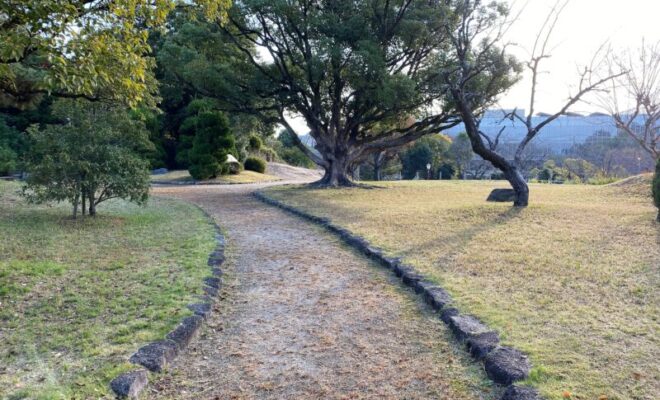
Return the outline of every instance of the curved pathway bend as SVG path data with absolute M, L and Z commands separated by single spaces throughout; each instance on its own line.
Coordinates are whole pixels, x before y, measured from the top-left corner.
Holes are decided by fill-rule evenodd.
M 154 195 L 175 197 L 196 203 L 212 215 L 228 236 L 228 258 L 223 268 L 226 274 L 221 298 L 201 334 L 191 345 L 187 353 L 179 357 L 166 373 L 153 378 L 146 397 L 152 399 L 487 399 L 497 398 L 497 390 L 487 387 L 485 376 L 456 344 L 438 317 L 411 292 L 402 288 L 392 275 L 343 245 L 338 239 L 324 230 L 260 202 L 252 197 L 253 191 L 274 183 L 252 185 L 165 187 L 154 188 Z

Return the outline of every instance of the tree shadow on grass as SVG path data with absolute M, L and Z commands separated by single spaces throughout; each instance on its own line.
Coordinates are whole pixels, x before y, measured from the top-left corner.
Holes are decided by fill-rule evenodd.
M 433 238 L 423 243 L 398 254 L 402 258 L 414 256 L 418 253 L 424 253 L 429 249 L 435 248 L 438 244 L 438 240 L 442 240 L 448 248 L 444 255 L 432 261 L 435 266 L 442 266 L 447 263 L 453 261 L 453 258 L 467 248 L 473 238 L 483 233 L 494 230 L 520 217 L 525 208 L 518 207 L 511 207 L 502 212 L 493 214 L 486 218 L 481 219 L 479 223 L 472 224 L 467 227 L 448 236 L 437 238 Z M 455 210 L 459 212 L 465 210 Z

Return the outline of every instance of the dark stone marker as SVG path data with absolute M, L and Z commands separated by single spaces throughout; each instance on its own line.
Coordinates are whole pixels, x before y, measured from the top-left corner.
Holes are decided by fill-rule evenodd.
M 515 198 L 515 193 L 513 189 L 495 189 L 488 195 L 487 201 L 494 202 L 513 202 Z
M 198 315 L 194 315 L 183 319 L 180 325 L 167 335 L 166 338 L 171 340 L 175 342 L 180 350 L 185 349 L 189 344 L 201 326 L 203 321 L 202 317 Z
M 448 318 L 448 324 L 451 329 L 459 340 L 465 340 L 473 336 L 491 332 L 489 328 L 474 317 L 469 315 L 456 315 Z
M 166 365 L 172 361 L 176 356 L 178 352 L 177 345 L 173 340 L 162 340 L 160 341 L 154 342 L 140 348 L 136 353 L 132 355 L 129 361 L 135 364 L 141 365 L 149 370 L 153 372 L 162 372 Z
M 206 294 L 207 295 L 214 298 L 218 296 L 218 288 L 214 288 L 209 286 L 204 286 L 204 291 Z
M 221 284 L 221 279 L 217 277 L 208 277 L 204 278 L 204 281 L 208 286 L 219 289 Z
M 365 253 L 370 257 L 374 259 L 379 260 L 381 259 L 383 253 L 381 249 L 371 246 L 367 246 L 365 249 Z
M 415 270 L 409 267 L 404 267 L 406 268 L 401 268 L 402 272 L 401 278 L 404 284 L 416 290 L 419 281 L 422 281 L 426 278 L 415 271 Z
M 440 319 L 447 324 L 449 324 L 450 318 L 454 316 L 459 315 L 459 311 L 455 308 L 447 308 L 442 311 L 442 312 L 440 316 Z
M 218 266 L 222 265 L 225 260 L 224 255 L 220 254 L 214 254 L 209 257 L 207 264 L 209 266 Z
M 468 350 L 473 357 L 477 360 L 482 360 L 495 348 L 499 345 L 499 335 L 495 332 L 493 331 L 471 336 L 467 341 L 467 346 Z
M 148 376 L 147 371 L 140 369 L 121 374 L 110 382 L 110 387 L 119 398 L 124 398 L 137 399 L 141 391 L 145 388 L 148 383 Z
M 383 261 L 386 267 L 390 269 L 393 269 L 400 264 L 400 260 L 399 258 L 387 257 L 383 257 Z
M 437 311 L 443 309 L 446 305 L 450 304 L 452 300 L 449 294 L 445 290 L 439 287 L 432 284 L 430 285 L 424 285 L 423 295 L 425 300 L 431 307 Z
M 528 377 L 531 367 L 530 363 L 526 356 L 518 350 L 507 347 L 497 347 L 490 352 L 486 357 L 484 366 L 487 374 L 490 379 L 497 383 L 507 385 L 511 384 L 516 381 L 525 379 Z
M 537 390 L 530 387 L 518 386 L 512 385 L 507 388 L 502 397 L 501 400 L 542 400 L 542 399 Z
M 189 303 L 188 308 L 196 314 L 204 318 L 210 313 L 211 309 L 211 304 L 209 303 L 196 303 L 194 304 L 190 304 Z
M 217 277 L 219 277 L 223 275 L 223 272 L 221 268 L 219 267 L 214 267 L 212 270 L 212 274 Z

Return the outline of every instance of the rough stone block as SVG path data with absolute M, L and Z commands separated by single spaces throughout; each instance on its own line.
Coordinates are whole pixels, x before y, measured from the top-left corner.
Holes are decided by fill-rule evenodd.
M 218 292 L 219 292 L 218 288 L 214 288 L 209 286 L 204 286 L 204 290 L 205 294 L 209 296 L 214 298 L 218 296 Z
M 399 258 L 389 257 L 383 257 L 383 262 L 387 268 L 392 269 L 393 269 L 400 264 L 400 260 Z
M 215 267 L 213 268 L 212 269 L 212 274 L 216 277 L 221 277 L 223 274 L 223 272 L 221 268 L 219 267 Z
M 419 281 L 425 280 L 425 277 L 417 272 L 411 268 L 406 268 L 402 270 L 401 278 L 404 284 L 415 289 Z
M 183 319 L 181 323 L 174 330 L 167 334 L 166 338 L 175 342 L 180 350 L 186 348 L 197 333 L 203 322 L 203 318 L 197 314 Z
M 467 346 L 468 350 L 473 357 L 477 360 L 482 360 L 495 348 L 499 345 L 499 337 L 497 333 L 492 331 L 480 334 L 474 335 L 467 339 Z
M 542 398 L 539 394 L 538 391 L 530 387 L 518 386 L 512 385 L 507 388 L 502 397 L 501 400 L 542 400 Z
M 194 304 L 190 304 L 189 303 L 188 308 L 196 314 L 204 318 L 210 313 L 211 309 L 211 304 L 209 303 L 196 303 Z
M 487 201 L 492 202 L 513 202 L 515 198 L 515 193 L 513 189 L 495 189 L 488 195 Z
M 364 250 L 367 256 L 371 258 L 376 260 L 380 260 L 383 254 L 382 250 L 376 247 L 371 246 L 367 246 Z
M 215 266 L 219 266 L 223 264 L 225 260 L 224 254 L 220 254 L 215 252 L 210 254 L 212 255 L 208 258 L 207 265 L 212 267 Z
M 516 381 L 522 380 L 527 378 L 531 369 L 531 364 L 525 355 L 518 350 L 508 347 L 496 347 L 486 356 L 484 366 L 487 374 L 490 379 L 497 383 L 507 385 L 511 384 Z
M 219 289 L 221 285 L 221 279 L 217 277 L 205 277 L 204 280 L 205 284 L 211 287 L 217 288 Z
M 449 317 L 448 324 L 453 333 L 460 340 L 465 340 L 473 336 L 486 333 L 492 331 L 487 326 L 482 323 L 475 317 L 468 315 L 458 315 Z
M 342 228 L 330 222 L 329 222 L 325 224 L 325 227 L 331 232 L 340 234 L 342 229 Z
M 134 354 L 130 357 L 129 361 L 135 364 L 141 365 L 150 371 L 155 372 L 162 372 L 165 367 L 177 356 L 178 352 L 177 344 L 171 340 L 163 340 L 154 342 L 142 347 Z
M 459 315 L 459 311 L 455 308 L 446 308 L 441 312 L 440 319 L 447 324 L 449 324 L 450 318 L 454 316 Z
M 439 311 L 452 302 L 451 296 L 443 289 L 433 284 L 424 286 L 423 295 L 426 302 L 434 309 Z
M 120 398 L 137 399 L 142 390 L 148 385 L 148 372 L 142 369 L 139 369 L 121 374 L 110 382 L 110 386 L 114 393 Z

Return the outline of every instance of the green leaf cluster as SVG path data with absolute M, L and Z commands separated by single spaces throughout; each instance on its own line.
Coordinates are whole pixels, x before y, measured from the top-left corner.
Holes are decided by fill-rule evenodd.
M 154 105 L 156 84 L 152 71 L 155 64 L 150 55 L 151 50 L 148 40 L 148 32 L 161 27 L 178 2 L 174 0 L 115 0 L 103 1 L 81 0 L 0 0 L 0 106 L 23 108 L 31 105 L 45 93 L 68 97 L 80 97 L 113 99 L 134 106 L 140 103 Z M 231 0 L 199 0 L 188 4 L 199 6 L 207 19 L 223 20 Z
M 83 204 L 83 214 L 88 204 L 90 214 L 95 214 L 97 204 L 112 198 L 121 198 L 144 205 L 148 197 L 149 183 L 149 166 L 145 158 L 153 149 L 143 122 L 134 118 L 123 108 L 102 103 L 94 103 L 83 100 L 62 99 L 55 103 L 53 114 L 64 122 L 41 127 L 34 125 L 27 129 L 31 144 L 26 162 L 27 180 L 22 194 L 29 200 L 36 203 L 68 201 L 72 204 L 76 215 L 79 203 Z
M 236 153 L 235 144 L 235 140 L 229 128 L 229 124 L 227 119 L 222 113 L 210 111 L 202 111 L 197 115 L 189 119 L 190 124 L 194 125 L 195 133 L 189 157 L 190 163 L 189 171 L 191 176 L 197 180 L 204 180 L 214 178 L 222 174 L 239 171 L 232 169 L 230 165 L 226 163 L 228 154 Z

